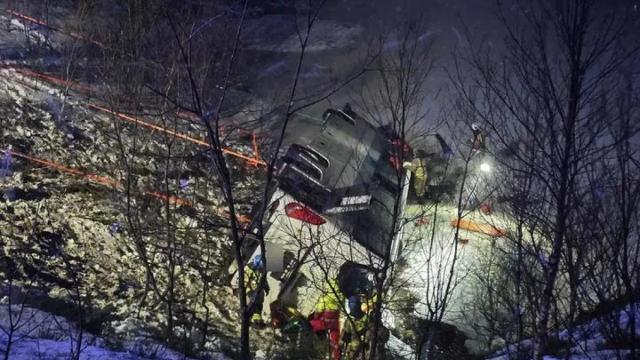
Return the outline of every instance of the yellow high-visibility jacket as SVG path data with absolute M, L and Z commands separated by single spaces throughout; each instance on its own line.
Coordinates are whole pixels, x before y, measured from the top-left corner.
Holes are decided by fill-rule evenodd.
M 420 197 L 424 195 L 425 190 L 428 178 L 425 164 L 423 159 L 417 158 L 410 162 L 407 162 L 402 166 L 407 169 L 413 173 L 414 181 L 414 188 L 416 196 Z
M 367 341 L 367 333 L 370 319 L 368 315 L 364 315 L 359 319 L 349 316 L 343 322 L 341 334 L 341 341 L 345 349 L 344 358 L 347 359 L 353 359 L 359 352 L 363 351 L 362 347 L 363 341 Z
M 322 296 L 318 300 L 318 302 L 315 307 L 315 312 L 332 311 L 340 311 L 344 296 L 340 292 L 337 280 L 332 278 L 324 287 Z
M 248 292 L 257 290 L 259 283 L 261 273 L 254 270 L 250 267 L 248 265 L 245 269 L 244 276 L 244 285 L 247 291 Z

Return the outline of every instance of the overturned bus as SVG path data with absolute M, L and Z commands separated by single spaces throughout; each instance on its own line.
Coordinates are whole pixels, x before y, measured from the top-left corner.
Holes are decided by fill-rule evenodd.
M 393 262 L 398 255 L 402 238 L 401 225 L 407 194 L 410 174 L 402 168 L 398 160 L 410 155 L 410 148 L 402 143 L 388 127 L 372 125 L 347 107 L 343 110 L 328 109 L 320 118 L 298 114 L 294 119 L 305 123 L 301 130 L 296 130 L 294 143 L 290 144 L 278 162 L 275 176 L 276 180 L 263 217 L 263 226 L 265 236 L 268 292 L 265 297 L 263 314 L 268 315 L 270 303 L 277 302 L 282 305 L 294 307 L 304 314 L 311 312 L 328 281 L 338 277 L 338 271 L 348 271 L 354 274 L 341 274 L 341 279 L 358 279 L 359 284 L 341 284 L 342 292 L 365 291 L 373 285 L 373 278 L 385 258 Z M 252 257 L 260 253 L 259 241 L 248 236 L 246 253 Z M 257 229 L 249 229 L 249 233 L 257 234 Z

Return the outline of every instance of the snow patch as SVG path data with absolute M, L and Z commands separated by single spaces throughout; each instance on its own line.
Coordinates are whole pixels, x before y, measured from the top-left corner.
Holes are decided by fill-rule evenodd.
M 9 358 L 16 360 L 47 359 L 69 359 L 73 351 L 73 346 L 78 334 L 78 329 L 62 317 L 53 315 L 33 308 L 25 307 L 21 310 L 20 306 L 14 305 L 10 308 L 4 303 L 0 308 L 0 329 L 5 330 L 0 332 L 0 353 L 3 354 L 8 345 L 8 336 L 6 332 L 10 329 L 9 310 L 12 314 L 15 331 L 12 338 Z M 84 333 L 80 356 L 81 360 L 109 359 L 122 360 L 189 360 L 190 358 L 167 348 L 163 345 L 147 339 L 140 339 L 136 341 L 124 342 L 122 350 L 107 349 L 104 345 L 105 339 Z M 212 354 L 211 360 L 229 360 L 222 354 Z M 20 318 L 15 317 L 22 312 Z
M 635 303 L 602 317 L 594 319 L 584 324 L 560 331 L 556 334 L 558 339 L 573 344 L 570 348 L 568 357 L 562 357 L 565 359 L 577 360 L 590 359 L 616 359 L 623 358 L 631 352 L 626 349 L 622 349 L 608 348 L 607 334 L 610 330 L 607 328 L 615 325 L 610 322 L 617 318 L 617 324 L 620 331 L 629 331 L 629 318 L 634 310 L 636 319 L 635 332 L 636 336 L 640 336 L 640 303 Z M 502 360 L 510 359 L 510 354 L 515 354 L 518 344 L 512 344 L 486 358 L 493 360 Z M 530 338 L 519 343 L 521 349 L 532 349 L 534 344 Z M 549 360 L 558 359 L 557 357 L 549 356 L 545 356 L 544 359 Z
M 47 36 L 38 31 L 35 30 L 30 26 L 26 24 L 15 18 L 10 19 L 10 25 L 12 25 L 15 29 L 23 31 L 33 40 L 37 42 L 43 43 L 47 43 Z M 4 16 L 0 16 L 1 21 L 5 21 L 8 19 Z

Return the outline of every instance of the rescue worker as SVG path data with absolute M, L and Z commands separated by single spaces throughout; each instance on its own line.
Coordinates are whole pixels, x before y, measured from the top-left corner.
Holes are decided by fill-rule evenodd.
M 344 322 L 344 323 L 341 335 L 341 346 L 343 358 L 347 360 L 355 359 L 361 356 L 366 349 L 366 336 L 369 326 L 369 317 L 362 309 L 362 302 L 359 296 L 356 295 L 349 298 L 347 308 L 348 314 Z
M 403 167 L 407 169 L 413 173 L 413 183 L 415 194 L 418 199 L 422 198 L 425 192 L 427 181 L 428 180 L 425 161 L 426 157 L 426 152 L 419 148 L 416 152 L 416 157 L 410 162 L 404 162 Z
M 340 360 L 340 313 L 342 301 L 344 297 L 339 288 L 337 279 L 331 279 L 324 287 L 323 293 L 315 307 L 314 312 L 310 315 L 310 319 L 309 323 L 313 332 L 317 334 L 328 330 L 328 334 L 331 350 L 332 360 Z
M 361 308 L 367 319 L 367 328 L 363 330 L 367 332 L 368 339 L 371 339 L 376 326 L 375 322 L 371 320 L 374 319 L 374 314 L 376 303 L 378 300 L 378 295 L 374 293 L 374 294 L 368 297 L 366 295 L 362 300 L 362 304 Z M 384 347 L 389 339 L 389 330 L 387 329 L 380 322 L 377 329 L 377 347 L 378 345 L 377 353 L 380 354 L 384 353 Z M 370 344 L 369 343 L 365 341 L 365 351 L 370 350 L 366 347 Z
M 271 321 L 272 328 L 281 329 L 282 334 L 294 334 L 299 332 L 304 329 L 309 329 L 309 325 L 307 320 L 296 308 L 284 305 L 277 301 L 270 303 Z
M 262 275 L 264 271 L 265 264 L 262 255 L 258 254 L 249 263 L 244 273 L 244 284 L 247 295 L 247 302 L 249 305 L 253 301 L 254 303 L 253 312 L 251 316 L 251 321 L 254 325 L 263 326 L 264 322 L 262 318 L 262 311 L 265 293 L 270 290 L 265 282 L 263 289 L 260 289 L 260 283 Z
M 473 136 L 471 143 L 472 149 L 480 153 L 484 153 L 486 149 L 486 140 L 485 135 L 478 123 L 472 123 L 471 125 Z

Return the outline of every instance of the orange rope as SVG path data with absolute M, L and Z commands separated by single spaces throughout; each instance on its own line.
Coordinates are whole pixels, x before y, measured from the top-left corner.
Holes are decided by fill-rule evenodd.
M 86 179 L 98 184 L 118 190 L 122 190 L 122 186 L 121 182 L 109 177 L 84 172 L 52 161 L 40 159 L 24 154 L 11 150 L 0 150 L 0 152 L 5 153 L 9 152 L 11 156 L 15 156 L 43 166 Z M 194 206 L 187 200 L 176 196 L 166 194 L 161 192 L 151 191 L 145 191 L 144 194 L 148 196 L 167 201 L 173 204 L 190 207 Z
M 88 107 L 92 109 L 113 115 L 123 120 L 131 123 L 140 125 L 147 128 L 157 131 L 165 133 L 176 138 L 182 139 L 196 144 L 202 146 L 209 147 L 209 145 L 206 141 L 199 139 L 194 138 L 187 135 L 170 130 L 163 127 L 140 120 L 128 115 L 114 111 L 104 107 L 89 103 Z
M 174 137 L 191 142 L 204 147 L 210 147 L 209 143 L 203 140 L 191 137 L 187 135 L 164 128 L 164 127 L 152 124 L 121 113 L 110 110 L 104 107 L 89 103 L 87 106 L 92 109 L 112 114 L 125 121 L 143 126 L 143 127 L 162 132 Z M 92 92 L 90 88 L 75 82 L 70 81 L 22 67 L 14 67 L 16 71 L 26 76 L 29 76 L 44 80 L 59 85 L 72 87 L 87 92 Z M 255 133 L 251 132 L 254 152 L 254 156 L 249 156 L 245 154 L 223 147 L 222 152 L 229 155 L 242 159 L 251 165 L 256 167 L 263 166 L 267 166 L 266 162 L 260 159 L 256 139 Z M 195 114 L 187 112 L 177 112 L 178 116 L 193 118 Z M 241 131 L 249 132 L 248 130 L 237 128 Z
M 77 176 L 84 177 L 86 174 L 80 171 L 51 161 L 38 159 L 24 154 L 22 154 L 13 150 L 7 151 L 5 150 L 0 150 L 1 151 L 6 154 L 9 151 L 9 155 L 14 156 L 25 159 L 32 162 L 51 168 Z
M 201 139 L 194 138 L 190 136 L 174 131 L 165 128 L 161 126 L 149 123 L 135 118 L 125 114 L 121 113 L 93 104 L 88 104 L 88 107 L 103 112 L 108 113 L 130 123 L 137 124 L 150 129 L 161 132 L 180 139 L 185 140 L 204 147 L 210 147 L 209 143 Z M 240 158 L 255 166 L 266 166 L 265 162 L 261 160 L 227 148 L 222 148 L 222 152 L 229 155 Z
M 11 156 L 15 156 L 40 165 L 53 169 L 89 180 L 95 183 L 119 190 L 122 190 L 123 186 L 120 182 L 110 177 L 87 173 L 49 160 L 45 160 L 37 158 L 11 150 L 0 150 L 0 153 L 4 154 L 8 152 Z M 174 204 L 181 206 L 194 207 L 191 202 L 183 198 L 156 191 L 143 191 L 145 195 Z M 239 214 L 236 217 L 239 223 L 245 225 L 251 223 L 251 218 L 245 215 Z M 216 208 L 216 214 L 228 219 L 230 215 L 228 210 L 223 208 Z
M 67 32 L 59 28 L 53 26 L 47 23 L 46 21 L 34 18 L 17 12 L 12 10 L 6 10 L 6 12 L 14 16 L 27 21 L 43 26 L 47 27 L 50 29 L 79 40 L 95 44 L 103 48 L 105 47 L 104 44 L 92 39 L 86 37 L 82 35 L 75 32 Z
M 236 217 L 237 221 L 241 224 L 246 225 L 250 223 L 251 221 L 250 217 L 247 216 L 242 214 L 237 214 Z M 230 218 L 230 214 L 228 209 L 222 208 L 217 208 L 215 212 L 218 216 L 223 217 L 228 219 Z
M 55 162 L 40 159 L 16 152 L 11 150 L 10 154 L 23 159 L 66 173 L 81 177 L 96 183 L 115 189 L 122 189 L 122 183 L 109 177 L 86 173 L 76 169 L 65 166 Z M 174 137 L 192 142 L 202 146 L 209 147 L 209 143 L 174 131 L 169 130 L 163 127 L 146 122 L 121 113 L 116 112 L 94 104 L 88 104 L 87 106 L 92 109 L 112 114 L 123 120 L 140 125 L 147 128 L 166 133 Z M 51 82 L 55 84 L 79 88 L 88 91 L 92 90 L 83 85 L 31 70 L 27 68 L 17 67 L 12 67 L 17 71 L 24 75 L 39 78 Z M 178 197 L 155 191 L 144 191 L 145 195 L 179 205 L 192 207 L 193 206 L 188 200 Z M 242 159 L 257 167 L 260 165 L 264 166 L 267 164 L 256 156 L 253 158 L 241 153 L 223 147 L 222 152 Z M 252 220 L 246 215 L 238 214 L 236 217 L 239 223 L 247 225 Z M 218 208 L 216 213 L 229 219 L 229 211 Z M 254 149 L 257 149 L 254 137 Z M 6 153 L 6 150 L 0 150 L 1 153 Z
M 227 128 L 231 126 L 222 126 L 221 132 L 224 137 L 224 132 L 227 131 L 230 133 L 234 131 L 238 131 L 242 133 L 251 135 L 253 150 L 254 153 L 253 158 L 256 161 L 251 164 L 257 168 L 260 165 L 266 166 L 266 162 L 262 161 L 260 157 L 258 145 L 256 140 L 257 136 L 254 131 L 239 127 Z M 186 119 L 188 119 L 194 122 L 199 122 L 200 118 L 194 113 L 186 111 L 176 112 L 176 116 Z
M 46 74 L 22 67 L 15 67 L 14 69 L 21 74 L 27 76 L 33 77 L 59 85 L 64 87 L 68 87 L 78 89 L 84 92 L 92 92 L 92 89 L 81 84 Z
M 170 203 L 182 206 L 193 207 L 193 205 L 188 200 L 175 196 L 166 194 L 161 192 L 151 191 L 145 191 L 144 194 L 161 200 L 165 200 L 169 202 Z

